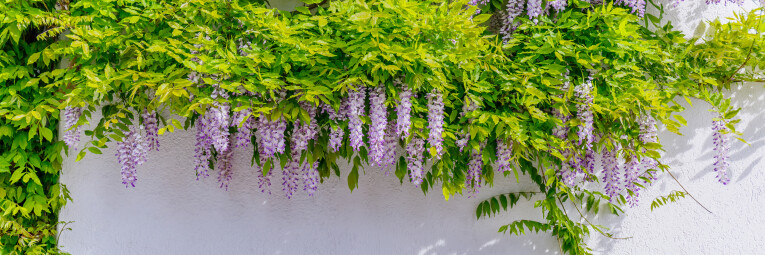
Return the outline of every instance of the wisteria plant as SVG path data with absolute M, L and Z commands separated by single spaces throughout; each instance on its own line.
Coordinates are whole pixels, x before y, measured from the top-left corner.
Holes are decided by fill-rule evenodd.
M 66 67 L 39 73 L 29 83 L 45 82 L 44 88 L 58 99 L 43 103 L 64 111 L 65 142 L 79 159 L 115 144 L 125 186 L 140 186 L 140 165 L 160 148 L 158 136 L 181 129 L 195 131 L 194 163 L 188 170 L 198 178 L 208 178 L 216 170 L 220 187 L 226 189 L 240 170 L 233 167 L 232 151 L 238 150 L 252 154 L 251 166 L 259 172 L 259 188 L 269 195 L 279 182 L 284 196 L 313 195 L 326 178 L 346 176 L 350 190 L 356 189 L 362 168 L 381 170 L 428 192 L 437 189 L 447 199 L 458 194 L 472 195 L 498 178 L 528 175 L 539 190 L 495 196 L 478 204 L 477 217 L 489 215 L 514 204 L 522 197 L 533 199 L 546 216 L 544 221 L 517 221 L 499 229 L 522 234 L 524 229 L 548 231 L 560 240 L 563 252 L 574 254 L 589 254 L 584 239 L 592 229 L 610 237 L 606 230 L 576 220 L 562 209 L 568 202 L 595 211 L 594 201 L 606 200 L 611 212 L 618 213 L 621 205 L 636 206 L 640 190 L 669 169 L 659 160 L 662 146 L 655 135 L 659 122 L 674 133 L 686 122 L 678 113 L 685 108 L 675 100 L 695 98 L 709 103 L 720 118 L 715 118 L 716 167 L 720 183 L 728 183 L 727 149 L 735 130 L 737 108 L 721 93 L 734 82 L 762 80 L 765 49 L 762 7 L 740 15 L 731 23 L 712 22 L 704 37 L 687 39 L 664 20 L 645 11 L 646 5 L 662 10 L 662 4 L 642 1 L 520 0 L 450 1 L 373 0 L 369 1 L 309 1 L 292 12 L 270 9 L 258 2 L 201 0 L 181 1 L 84 0 L 61 3 L 54 28 L 38 35 L 39 39 L 62 36 L 28 61 L 62 61 Z M 29 119 L 30 112 L 6 113 L 6 118 Z M 589 182 L 604 182 L 605 191 L 584 188 Z M 340 159 L 351 164 L 350 172 L 341 174 Z M 602 167 L 597 167 L 596 155 L 602 155 Z

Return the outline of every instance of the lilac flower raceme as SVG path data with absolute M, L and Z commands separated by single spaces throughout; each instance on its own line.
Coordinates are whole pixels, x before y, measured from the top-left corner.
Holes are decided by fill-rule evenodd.
M 244 148 L 248 147 L 251 143 L 251 139 L 253 134 L 253 129 L 256 129 L 257 123 L 255 117 L 250 117 L 251 111 L 250 109 L 245 109 L 240 111 L 233 114 L 231 126 L 237 128 L 237 132 L 235 138 L 236 143 L 233 145 L 237 148 L 241 147 Z
M 271 169 L 265 176 L 263 173 L 263 167 L 262 167 L 266 160 L 261 159 L 255 164 L 254 165 L 257 175 L 258 181 L 258 185 L 261 190 L 262 193 L 266 193 L 271 194 L 270 188 L 271 184 L 271 178 L 273 171 L 273 166 Z M 275 161 L 277 159 L 273 159 L 275 163 Z
M 283 177 L 282 176 L 283 184 L 282 182 L 283 190 L 287 198 L 290 199 L 297 190 L 298 188 L 298 180 L 300 177 L 301 168 L 299 163 L 301 153 L 293 151 L 290 161 L 287 164 L 282 171 Z
M 568 0 L 552 0 L 547 2 L 547 9 L 552 11 L 553 10 L 559 13 L 563 11 L 567 7 L 568 3 Z
M 398 79 L 393 83 L 400 83 L 401 91 L 399 95 L 400 100 L 396 107 L 397 116 L 396 133 L 400 135 L 403 139 L 409 136 L 409 130 L 411 126 L 411 120 L 410 122 L 412 104 L 411 100 L 412 94 L 411 90 L 409 89 L 407 85 L 402 83 Z
M 387 175 L 390 171 L 395 169 L 397 160 L 398 138 L 399 137 L 395 130 L 395 124 L 389 122 L 385 137 L 385 153 L 383 158 L 381 162 L 381 168 Z
M 277 153 L 283 153 L 285 149 L 284 133 L 286 130 L 286 122 L 283 117 L 279 117 L 279 119 L 272 121 L 265 115 L 261 115 L 258 120 L 257 126 L 259 153 L 261 153 L 261 157 L 267 158 L 271 158 Z
M 158 126 L 157 113 L 153 110 L 149 112 L 145 110 L 142 114 L 144 120 L 144 124 L 146 133 L 146 139 L 148 146 L 148 150 L 154 150 L 159 151 L 160 144 L 158 138 L 158 131 L 159 127 Z
M 409 171 L 412 182 L 415 186 L 419 186 L 422 183 L 424 174 L 423 171 L 423 163 L 424 141 L 423 139 L 416 135 L 414 135 L 411 140 L 407 145 L 406 149 L 407 153 L 406 157 L 407 163 L 407 167 Z
M 435 158 L 440 158 L 443 153 L 443 139 L 442 135 L 444 130 L 444 104 L 442 94 L 434 90 L 428 94 L 428 128 L 430 131 L 428 137 L 428 144 L 436 150 Z
M 645 0 L 615 0 L 613 5 L 621 5 L 626 6 L 631 8 L 631 12 L 634 13 L 632 14 L 637 13 L 638 17 L 642 18 L 644 14 L 645 10 L 646 4 Z
M 227 189 L 232 178 L 233 170 L 232 165 L 233 153 L 233 149 L 229 149 L 220 153 L 218 156 L 218 160 L 217 162 L 219 170 L 218 181 L 220 184 L 220 188 L 227 190 Z M 229 139 L 229 148 L 233 148 L 234 139 Z
M 369 144 L 370 148 L 369 152 L 371 165 L 375 165 L 382 166 L 382 162 L 385 155 L 386 148 L 385 147 L 385 133 L 387 125 L 387 110 L 385 104 L 386 98 L 385 87 L 381 85 L 372 89 L 371 90 L 369 99 L 370 109 L 370 116 L 371 122 L 369 130 Z
M 136 171 L 137 166 L 143 164 L 146 160 L 148 151 L 145 142 L 141 136 L 140 127 L 131 126 L 124 136 L 122 141 L 117 143 L 117 153 L 115 154 L 121 166 L 122 183 L 126 185 L 126 187 L 135 187 L 135 181 L 137 180 Z
M 585 156 L 582 167 L 584 167 L 591 174 L 594 170 L 594 152 L 593 145 L 595 141 L 594 130 L 594 118 L 591 106 L 593 102 L 593 75 L 591 71 L 591 75 L 585 80 L 585 82 L 575 87 L 574 92 L 579 103 L 577 106 L 578 113 L 577 117 L 582 124 L 577 132 L 579 138 L 578 145 L 585 147 Z
M 640 187 L 634 183 L 638 182 L 640 168 L 639 167 L 640 163 L 637 156 L 633 155 L 630 160 L 630 161 L 626 163 L 625 168 L 625 188 L 631 191 L 634 195 L 627 194 L 627 203 L 632 207 L 636 206 L 638 202 Z
M 504 24 L 499 32 L 502 36 L 504 43 L 511 39 L 513 34 L 520 23 L 515 19 L 523 13 L 525 0 L 508 0 L 506 7 L 506 12 Z M 541 8 L 541 2 L 540 5 Z
M 208 130 L 210 125 L 211 125 L 209 119 L 204 116 L 202 116 L 196 120 L 196 133 L 195 138 L 196 138 L 194 159 L 195 171 L 197 175 L 197 181 L 201 175 L 201 177 L 205 177 L 209 176 L 209 160 L 212 155 L 211 150 L 212 143 L 212 139 L 209 134 Z
M 304 189 L 310 197 L 316 192 L 319 182 L 319 174 L 317 168 L 319 162 L 314 162 L 310 164 L 305 163 L 303 167 L 304 171 L 303 176 L 304 184 Z
M 329 137 L 328 146 L 331 152 L 338 152 L 341 146 L 344 134 L 344 129 L 339 126 L 330 126 L 330 133 Z M 333 109 L 330 105 L 322 104 L 322 111 L 328 113 L 330 121 L 338 122 L 344 120 L 344 114 L 339 113 Z M 347 100 L 343 100 L 343 102 L 340 108 L 340 112 L 344 111 L 347 105 Z
M 364 114 L 366 91 L 366 87 L 359 87 L 357 91 L 349 91 L 349 99 L 348 112 L 350 135 L 350 144 L 354 151 L 358 151 L 364 145 L 363 138 L 363 133 L 362 129 L 363 124 L 361 118 Z
M 315 167 L 308 167 L 305 162 L 301 167 L 300 162 L 302 152 L 307 149 L 309 141 L 315 139 L 317 133 L 318 125 L 315 118 L 317 110 L 315 106 L 307 102 L 300 102 L 300 106 L 309 113 L 309 122 L 304 122 L 301 120 L 294 121 L 293 130 L 291 138 L 291 159 L 283 170 L 283 189 L 287 197 L 291 198 L 298 188 L 298 179 L 303 171 L 302 176 L 304 180 L 304 189 L 311 194 L 316 190 L 316 186 L 314 177 L 318 177 L 318 173 L 315 173 Z
M 527 16 L 536 23 L 536 17 L 542 14 L 542 1 L 540 0 L 527 0 Z
M 80 138 L 80 132 L 78 127 L 74 127 L 78 121 L 82 113 L 83 108 L 79 107 L 73 107 L 67 106 L 64 111 L 64 127 L 65 133 L 63 136 L 63 140 L 68 147 L 72 149 L 72 151 L 76 151 Z
M 479 150 L 471 149 L 471 154 L 470 159 L 468 163 L 468 169 L 466 177 L 466 181 L 465 186 L 475 192 L 477 188 L 481 187 L 481 177 L 483 169 L 483 163 L 482 151 L 485 144 L 481 144 Z
M 230 113 L 229 115 L 230 106 L 226 103 L 221 103 L 216 101 L 208 111 L 205 117 L 210 117 L 209 122 L 208 131 L 210 136 L 213 140 L 213 146 L 218 152 L 222 152 L 228 150 L 229 140 L 229 133 L 228 129 L 230 126 Z M 216 88 L 213 91 L 212 98 L 215 99 L 218 97 L 225 99 L 229 98 L 227 93 L 216 85 L 212 85 Z
M 714 150 L 715 154 L 714 170 L 717 174 L 717 178 L 720 183 L 727 185 L 730 180 L 730 175 L 728 171 L 729 165 L 728 159 L 729 161 L 730 139 L 730 134 L 727 129 L 723 120 L 714 120 L 713 123 L 713 142 L 715 146 Z
M 511 162 L 510 162 L 512 155 L 513 141 L 508 142 L 498 139 L 497 142 L 497 147 L 498 165 L 497 172 L 503 173 L 508 171 L 512 171 L 511 166 Z
M 605 194 L 609 197 L 609 201 L 613 201 L 617 197 L 620 190 L 619 187 L 620 183 L 619 178 L 619 174 L 620 168 L 618 158 L 618 151 L 621 149 L 617 146 L 609 150 L 608 148 L 604 149 L 602 157 L 603 171 L 603 181 L 605 184 Z
M 298 153 L 298 158 L 301 152 L 307 148 L 309 141 L 314 139 L 317 133 L 318 125 L 315 119 L 316 111 L 316 107 L 310 104 L 311 103 L 301 102 L 300 104 L 302 108 L 308 112 L 310 123 L 306 123 L 300 120 L 295 121 L 293 126 L 293 130 L 291 140 L 291 149 L 294 153 Z

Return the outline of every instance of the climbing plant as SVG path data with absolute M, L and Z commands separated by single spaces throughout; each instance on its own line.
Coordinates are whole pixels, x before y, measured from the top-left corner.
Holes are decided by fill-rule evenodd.
M 55 1 L 2 1 L 0 5 L 0 60 L 0 212 L 0 254 L 58 254 L 56 243 L 57 235 L 58 212 L 70 197 L 64 185 L 58 183 L 62 160 L 61 152 L 65 145 L 58 141 L 56 129 L 59 120 L 58 100 L 64 95 L 52 93 L 47 87 L 54 80 L 44 75 L 50 72 L 63 72 L 64 70 L 55 71 L 56 63 L 49 54 L 40 55 L 55 40 L 38 38 L 38 35 L 55 26 L 53 14 Z
M 646 3 L 662 11 L 662 5 L 637 1 L 422 1 L 396 0 L 307 2 L 292 12 L 270 9 L 260 1 L 180 1 L 84 0 L 60 3 L 55 15 L 45 16 L 46 29 L 35 30 L 40 49 L 29 52 L 25 65 L 48 66 L 18 84 L 48 92 L 30 108 L 1 104 L 6 120 L 29 124 L 63 109 L 62 139 L 78 159 L 116 145 L 116 160 L 121 164 L 122 184 L 129 188 L 140 184 L 140 167 L 151 151 L 160 150 L 158 136 L 181 129 L 196 132 L 195 160 L 188 173 L 204 179 L 213 173 L 224 190 L 239 169 L 232 168 L 233 151 L 252 153 L 251 165 L 258 173 L 258 186 L 269 195 L 277 185 L 287 197 L 314 193 L 326 178 L 346 176 L 350 190 L 355 189 L 363 169 L 384 171 L 427 192 L 435 189 L 445 197 L 471 194 L 498 178 L 529 176 L 539 189 L 526 193 L 499 195 L 479 204 L 476 216 L 488 215 L 513 206 L 520 198 L 535 199 L 546 221 L 521 221 L 500 227 L 501 232 L 548 231 L 560 240 L 563 252 L 574 254 L 590 253 L 583 240 L 593 230 L 610 237 L 606 230 L 576 219 L 566 202 L 593 212 L 605 200 L 610 212 L 619 213 L 622 205 L 636 206 L 641 189 L 668 169 L 659 160 L 662 146 L 656 135 L 657 122 L 676 133 L 685 121 L 678 113 L 685 109 L 675 101 L 694 98 L 709 103 L 715 111 L 716 169 L 719 181 L 727 184 L 727 145 L 734 134 L 738 109 L 721 93 L 734 82 L 762 80 L 763 44 L 762 8 L 741 15 L 732 23 L 712 22 L 704 35 L 688 40 L 660 17 L 645 13 Z M 583 188 L 588 182 L 604 182 L 603 191 Z M 342 174 L 338 161 L 348 161 L 351 171 Z M 603 158 L 602 170 L 595 165 L 596 154 Z M 62 68 L 50 68 L 60 60 Z

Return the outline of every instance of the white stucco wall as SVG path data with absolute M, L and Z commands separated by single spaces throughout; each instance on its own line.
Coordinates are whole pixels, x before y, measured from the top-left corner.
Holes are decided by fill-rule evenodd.
M 249 165 L 249 152 L 237 152 L 234 178 L 227 192 L 219 189 L 214 176 L 197 182 L 193 168 L 193 132 L 179 132 L 161 137 L 161 150 L 150 154 L 148 162 L 139 168 L 137 187 L 126 189 L 121 183 L 119 166 L 111 148 L 100 155 L 90 155 L 75 164 L 73 155 L 65 161 L 61 182 L 67 184 L 74 200 L 61 211 L 60 220 L 74 222 L 68 225 L 73 230 L 61 233 L 60 242 L 63 249 L 73 254 L 559 254 L 557 241 L 545 233 L 516 237 L 496 233 L 498 226 L 519 219 L 541 219 L 541 214 L 528 202 L 521 202 L 515 209 L 490 219 L 475 220 L 475 205 L 486 198 L 504 192 L 534 190 L 527 180 L 517 184 L 511 179 L 499 179 L 494 188 L 482 189 L 477 198 L 455 197 L 446 202 L 437 191 L 426 196 L 409 183 L 399 184 L 395 177 L 383 175 L 376 167 L 369 167 L 359 180 L 359 189 L 349 193 L 345 179 L 349 169 L 343 168 L 343 179 L 333 178 L 319 186 L 319 191 L 311 198 L 301 192 L 290 201 L 283 197 L 279 173 L 273 180 L 273 195 L 261 194 L 257 186 L 255 171 Z M 765 247 L 761 233 L 765 223 L 759 213 L 765 209 L 765 174 L 762 170 L 765 138 L 765 89 L 760 83 L 735 87 L 731 93 L 735 105 L 743 108 L 739 128 L 750 145 L 735 142 L 732 147 L 731 182 L 726 187 L 718 183 L 712 170 L 711 114 L 704 103 L 698 102 L 683 114 L 689 125 L 681 130 L 687 135 L 681 137 L 662 130 L 660 138 L 667 151 L 663 159 L 688 190 L 714 213 L 709 215 L 689 198 L 650 212 L 650 200 L 681 188 L 665 174 L 652 188 L 642 192 L 640 207 L 627 208 L 625 217 L 603 215 L 591 216 L 591 220 L 611 228 L 616 236 L 631 236 L 626 240 L 611 240 L 592 234 L 591 243 L 596 254 L 759 254 Z M 730 14 L 731 7 L 707 7 L 702 3 L 687 1 L 676 8 L 670 8 L 670 14 L 681 29 L 691 32 L 702 18 Z

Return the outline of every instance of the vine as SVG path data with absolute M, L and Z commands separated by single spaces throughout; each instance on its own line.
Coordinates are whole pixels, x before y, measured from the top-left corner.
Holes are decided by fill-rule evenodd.
M 459 194 L 471 195 L 501 176 L 527 175 L 539 188 L 532 197 L 545 216 L 544 221 L 520 221 L 500 227 L 501 232 L 547 231 L 559 239 L 563 253 L 589 254 L 584 239 L 592 231 L 615 238 L 586 219 L 584 212 L 598 213 L 602 201 L 612 213 L 621 213 L 620 205 L 637 205 L 639 191 L 669 168 L 660 162 L 661 144 L 656 135 L 657 122 L 676 134 L 685 121 L 678 113 L 685 109 L 675 100 L 695 98 L 709 103 L 720 116 L 714 119 L 717 143 L 716 169 L 720 183 L 727 183 L 727 141 L 736 131 L 738 109 L 721 93 L 736 81 L 761 81 L 765 50 L 761 9 L 737 16 L 737 21 L 724 24 L 714 20 L 703 37 L 689 39 L 645 10 L 645 1 L 421 1 L 399 0 L 346 1 L 311 1 L 291 12 L 273 10 L 256 1 L 175 1 L 83 0 L 59 2 L 59 9 L 27 14 L 39 22 L 34 49 L 23 63 L 41 68 L 2 88 L 36 89 L 33 105 L 20 107 L 11 99 L 3 99 L 0 114 L 22 129 L 39 122 L 50 127 L 59 110 L 64 110 L 63 140 L 78 159 L 116 144 L 123 184 L 129 188 L 140 184 L 140 167 L 159 146 L 158 135 L 187 129 L 196 133 L 195 160 L 188 173 L 204 179 L 215 173 L 221 188 L 226 189 L 239 170 L 232 167 L 232 151 L 252 152 L 251 166 L 259 172 L 259 187 L 269 195 L 275 178 L 281 178 L 282 193 L 288 197 L 313 194 L 325 179 L 342 176 L 337 160 L 347 160 L 351 166 L 347 181 L 351 191 L 357 187 L 361 168 L 376 167 L 428 192 L 439 188 L 446 199 Z M 488 216 L 513 206 L 519 197 L 502 195 L 479 203 L 476 216 Z M 583 184 L 603 181 L 607 187 L 603 192 L 587 189 Z M 585 222 L 574 221 L 565 206 L 571 203 Z M 597 170 L 596 154 L 604 154 L 604 173 Z M 690 193 L 671 193 L 660 205 Z M 67 68 L 54 69 L 51 63 L 65 61 Z M 47 193 L 62 202 L 67 193 Z M 63 145 L 41 134 L 56 149 Z M 20 49 L 12 46 L 3 53 Z

